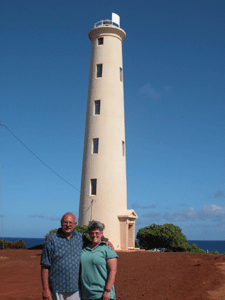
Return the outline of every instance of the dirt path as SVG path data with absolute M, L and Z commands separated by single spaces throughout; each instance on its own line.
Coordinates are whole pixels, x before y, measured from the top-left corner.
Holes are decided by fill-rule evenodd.
M 116 290 L 117 300 L 123 300 L 127 299 L 132 300 L 136 299 L 157 300 L 176 300 L 185 299 L 208 300 L 206 299 L 220 300 L 225 299 L 225 258 L 221 255 L 176 253 L 165 253 L 137 252 L 135 253 L 118 253 L 119 257 L 118 264 L 118 271 L 115 284 Z M 41 254 L 41 250 L 5 250 L 4 256 L 8 258 L 0 258 L 0 300 L 10 300 L 14 299 L 21 300 L 36 299 L 41 300 L 40 258 Z

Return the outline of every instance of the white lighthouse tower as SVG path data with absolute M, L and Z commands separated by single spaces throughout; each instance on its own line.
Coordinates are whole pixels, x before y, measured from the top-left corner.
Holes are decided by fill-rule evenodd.
M 88 225 L 90 220 L 102 221 L 106 226 L 104 234 L 113 244 L 116 249 L 126 250 L 130 247 L 134 247 L 135 235 L 135 220 L 137 216 L 133 210 L 127 210 L 126 156 L 124 106 L 123 72 L 122 51 L 122 42 L 126 39 L 126 34 L 124 30 L 120 28 L 120 17 L 113 13 L 112 20 L 104 20 L 95 24 L 93 29 L 90 30 L 89 35 L 92 45 L 86 120 L 85 140 L 84 147 L 79 215 L 79 225 Z

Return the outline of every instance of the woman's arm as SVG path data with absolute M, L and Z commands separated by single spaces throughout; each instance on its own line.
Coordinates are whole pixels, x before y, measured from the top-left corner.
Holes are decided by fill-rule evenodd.
M 109 272 L 105 289 L 110 290 L 111 290 L 112 287 L 114 283 L 117 270 L 117 258 L 107 259 L 107 264 L 109 271 Z M 103 296 L 103 300 L 107 300 L 110 299 L 110 292 L 104 291 Z

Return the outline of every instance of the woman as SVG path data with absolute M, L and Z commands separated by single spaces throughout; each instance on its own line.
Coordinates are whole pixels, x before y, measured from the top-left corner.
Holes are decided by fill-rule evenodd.
M 115 299 L 115 292 L 114 285 L 115 277 L 117 269 L 117 260 L 118 256 L 114 251 L 106 246 L 105 242 L 102 241 L 103 232 L 105 225 L 97 221 L 90 221 L 88 228 L 91 239 L 91 244 L 90 244 L 82 250 L 81 257 L 81 286 L 80 295 L 82 300 L 96 299 L 103 300 Z

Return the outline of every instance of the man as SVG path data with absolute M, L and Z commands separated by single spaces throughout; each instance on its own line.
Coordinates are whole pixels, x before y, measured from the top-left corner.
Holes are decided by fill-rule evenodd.
M 83 234 L 74 231 L 77 223 L 75 217 L 72 213 L 65 213 L 61 220 L 61 228 L 58 229 L 57 232 L 48 237 L 43 248 L 41 260 L 42 269 L 41 273 L 42 277 L 43 293 L 43 300 L 79 300 L 79 273 L 81 253 L 83 247 L 87 246 L 91 242 Z M 107 242 L 108 245 L 113 248 L 112 243 Z
M 61 228 L 58 229 L 56 233 L 52 234 L 46 241 L 43 249 L 41 261 L 42 269 L 43 300 L 62 300 L 60 299 L 76 300 L 80 299 L 78 291 L 80 259 L 82 248 L 90 242 L 85 236 L 78 232 L 74 232 L 77 223 L 75 217 L 72 213 L 65 213 L 61 220 Z

